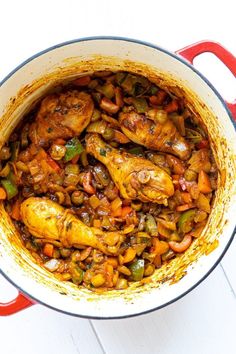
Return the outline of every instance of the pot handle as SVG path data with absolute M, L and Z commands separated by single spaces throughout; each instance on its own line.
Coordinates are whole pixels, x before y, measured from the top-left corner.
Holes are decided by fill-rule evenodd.
M 6 316 L 17 313 L 18 312 L 30 306 L 34 305 L 35 302 L 24 295 L 20 293 L 18 293 L 17 297 L 9 302 L 5 303 L 0 303 L 0 316 Z
M 220 60 L 225 64 L 235 77 L 236 77 L 236 57 L 225 48 L 217 42 L 211 41 L 205 40 L 207 41 L 201 41 L 183 48 L 177 51 L 176 52 L 176 53 L 184 58 L 192 64 L 195 57 L 203 53 L 208 52 L 212 53 L 213 54 Z M 236 99 L 232 102 L 226 102 L 227 105 L 230 110 L 233 117 L 236 121 Z

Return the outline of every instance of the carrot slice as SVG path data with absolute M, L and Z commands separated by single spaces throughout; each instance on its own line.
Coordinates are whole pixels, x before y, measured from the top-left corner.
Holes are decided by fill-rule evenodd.
M 0 188 L 0 200 L 5 200 L 7 196 L 6 193 L 5 189 L 4 188 Z
M 20 200 L 15 200 L 17 201 L 13 204 L 11 212 L 11 217 L 15 220 L 20 221 L 21 219 L 20 207 L 21 203 Z
M 126 216 L 132 212 L 133 210 L 131 207 L 127 206 L 126 206 L 122 208 L 121 216 L 123 219 L 127 217 Z
M 176 211 L 181 211 L 179 212 L 183 211 L 193 208 L 193 205 L 191 203 L 187 204 L 189 203 L 185 204 L 184 204 L 176 207 Z
M 54 246 L 51 244 L 47 243 L 44 245 L 43 252 L 44 254 L 49 257 L 53 257 Z

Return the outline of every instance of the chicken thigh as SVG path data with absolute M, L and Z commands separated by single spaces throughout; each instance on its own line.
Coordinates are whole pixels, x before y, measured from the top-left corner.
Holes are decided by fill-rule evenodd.
M 51 94 L 44 98 L 36 115 L 35 122 L 31 124 L 29 134 L 31 140 L 35 145 L 47 146 L 53 139 L 60 138 L 67 139 L 75 136 L 79 136 L 82 131 L 86 128 L 90 121 L 93 113 L 94 106 L 92 98 L 89 94 L 75 90 L 70 90 L 59 94 Z

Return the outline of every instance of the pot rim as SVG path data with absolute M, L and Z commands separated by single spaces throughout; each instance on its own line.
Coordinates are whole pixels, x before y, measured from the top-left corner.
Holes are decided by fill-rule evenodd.
M 56 49 L 72 44 L 81 42 L 101 40 L 109 40 L 129 42 L 149 47 L 162 52 L 168 55 L 184 64 L 199 76 L 207 84 L 217 97 L 226 111 L 236 132 L 236 123 L 224 99 L 218 91 L 205 76 L 201 73 L 191 64 L 182 57 L 159 46 L 145 41 L 126 37 L 112 36 L 90 36 L 71 40 L 56 44 L 36 53 L 21 63 L 0 81 L 0 87 L 19 70 L 30 62 L 44 54 Z M 178 300 L 182 298 L 194 289 L 203 281 L 207 278 L 220 262 L 226 253 L 232 242 L 236 233 L 236 224 L 229 240 L 218 259 L 205 275 L 187 290 L 178 296 L 163 304 L 145 311 L 127 315 L 106 317 L 98 316 L 91 316 L 81 315 L 71 312 L 61 310 L 42 301 L 31 295 L 14 282 L 0 269 L 0 274 L 22 293 L 39 304 L 61 313 L 80 318 L 101 320 L 122 319 L 134 317 L 150 313 L 165 307 L 176 302 Z

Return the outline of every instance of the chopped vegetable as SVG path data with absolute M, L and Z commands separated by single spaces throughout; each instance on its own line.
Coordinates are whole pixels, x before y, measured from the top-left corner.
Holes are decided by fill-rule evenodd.
M 87 132 L 94 133 L 104 134 L 105 131 L 107 126 L 107 122 L 103 120 L 97 120 L 99 121 L 92 122 L 87 128 Z
M 44 254 L 49 257 L 53 257 L 54 246 L 52 244 L 48 243 L 47 242 L 44 246 L 43 251 Z
M 115 211 L 120 208 L 122 204 L 122 200 L 118 197 L 116 199 L 112 201 L 111 206 L 111 210 L 114 211 Z
M 132 148 L 128 150 L 128 152 L 134 155 L 142 156 L 143 154 L 143 148 L 141 146 L 137 146 L 137 147 Z
M 144 272 L 144 276 L 150 276 L 154 273 L 155 269 L 155 266 L 152 264 L 150 263 L 146 265 L 145 268 Z
M 105 140 L 112 140 L 114 138 L 115 134 L 114 129 L 107 127 L 105 130 L 105 131 L 102 135 Z
M 97 195 L 93 195 L 89 198 L 89 202 L 92 208 L 95 209 L 100 205 L 100 200 L 95 196 Z
M 138 113 L 144 113 L 148 110 L 148 106 L 147 102 L 145 98 L 134 98 L 133 97 L 132 102 L 135 108 Z
M 56 172 L 58 172 L 60 170 L 60 166 L 51 158 L 48 156 L 47 158 L 47 162 L 50 167 Z
M 151 214 L 147 214 L 146 219 L 145 227 L 145 231 L 151 235 L 152 236 L 156 236 L 157 234 L 157 226 L 156 222 L 154 218 Z
M 60 260 L 56 259 L 50 259 L 50 260 L 44 263 L 44 267 L 48 270 L 52 272 L 56 271 L 59 267 L 61 263 Z
M 13 175 L 11 172 L 6 179 L 2 179 L 1 182 L 1 183 L 7 194 L 7 199 L 9 200 L 16 196 L 18 193 L 18 189 L 13 177 Z
M 133 211 L 131 207 L 127 206 L 126 206 L 122 208 L 121 211 L 121 215 L 122 219 L 124 219 Z
M 19 221 L 21 220 L 21 216 L 20 209 L 21 202 L 18 198 L 13 205 L 12 207 L 11 214 L 10 214 L 13 219 Z
M 179 108 L 178 101 L 174 99 L 171 102 L 164 106 L 164 110 L 168 113 L 176 112 Z
M 101 117 L 101 113 L 98 109 L 94 109 L 93 114 L 91 120 L 93 122 L 94 122 L 98 121 Z
M 191 157 L 188 162 L 188 163 L 190 166 L 189 168 L 193 171 L 198 173 L 202 170 L 205 172 L 209 172 L 211 168 L 211 164 L 209 158 L 209 151 L 206 149 L 203 149 L 193 152 L 193 153 Z
M 67 164 L 65 168 L 65 174 L 64 183 L 62 183 L 66 186 L 75 186 L 79 183 L 80 177 L 79 172 L 80 174 L 79 166 L 75 164 L 70 164 L 72 163 L 68 164 Z
M 166 155 L 166 160 L 168 164 L 175 174 L 182 175 L 184 174 L 185 170 L 184 164 L 181 160 L 176 157 L 169 154 Z
M 91 280 L 92 285 L 96 288 L 101 286 L 104 285 L 105 281 L 106 281 L 105 277 L 101 274 L 96 274 L 98 275 L 93 276 Z
M 127 279 L 121 278 L 119 278 L 116 284 L 116 289 L 118 290 L 122 290 L 128 288 L 128 283 Z
M 115 93 L 114 86 L 110 83 L 108 83 L 102 86 L 98 85 L 96 88 L 97 91 L 101 93 L 106 97 L 109 99 L 112 99 L 114 97 Z
M 147 114 L 149 116 L 147 117 L 151 119 L 155 122 L 160 124 L 164 124 L 168 119 L 168 115 L 167 114 L 164 110 L 158 109 L 153 109 L 149 110 Z
M 191 210 L 186 211 L 183 213 L 181 215 L 178 221 L 178 226 L 179 232 L 183 233 L 187 233 L 188 232 L 192 229 L 194 217 L 195 217 L 196 211 L 195 209 L 191 209 Z
M 106 114 L 101 114 L 102 119 L 107 122 L 111 124 L 112 126 L 117 127 L 119 128 L 120 126 L 119 122 L 115 118 L 111 117 Z
M 152 239 L 152 241 L 153 245 L 151 249 L 151 253 L 154 253 L 156 255 L 160 255 L 164 254 L 169 250 L 169 246 L 167 242 L 163 241 L 161 241 L 157 238 L 156 237 Z
M 141 281 L 144 275 L 144 261 L 143 259 L 139 259 L 135 261 L 129 266 L 129 268 L 131 272 L 131 280 L 136 281 Z
M 193 129 L 187 128 L 186 129 L 186 137 L 192 141 L 194 143 L 200 143 L 203 139 L 202 135 L 197 131 Z
M 4 168 L 0 171 L 0 177 L 7 177 L 9 175 L 10 171 L 10 165 L 11 164 L 7 163 Z
M 0 188 L 0 200 L 4 200 L 8 197 L 7 196 L 6 192 L 4 188 Z
M 192 169 L 187 169 L 184 173 L 184 177 L 186 180 L 187 181 L 196 181 L 197 179 L 197 173 L 191 170 Z
M 211 210 L 210 204 L 208 199 L 207 198 L 204 194 L 200 193 L 199 196 L 200 197 L 196 200 L 196 204 L 197 206 L 200 210 L 204 211 L 209 214 Z
M 20 147 L 20 142 L 18 141 L 14 141 L 16 142 L 11 143 L 11 161 L 14 161 L 12 162 L 16 161 L 19 153 Z
M 65 148 L 66 146 L 66 153 L 65 151 L 64 161 L 67 162 L 71 160 L 76 156 L 80 154 L 83 150 L 83 148 L 79 140 L 75 137 L 74 137 L 66 143 Z
M 72 280 L 74 284 L 78 285 L 83 281 L 83 277 L 84 273 L 83 271 L 76 263 L 72 262 L 71 264 L 71 268 Z
M 211 192 L 212 191 L 210 179 L 206 172 L 205 173 L 202 169 L 199 173 L 198 178 L 198 188 L 200 192 L 206 194 Z
M 162 91 L 161 89 L 157 91 L 156 95 L 151 96 L 150 99 L 150 103 L 154 105 L 157 105 L 158 106 L 163 104 L 167 96 L 167 94 L 163 89 Z
M 125 252 L 124 256 L 123 254 L 123 259 L 122 263 L 128 263 L 132 261 L 135 257 L 136 255 L 136 251 L 132 248 L 128 248 Z

